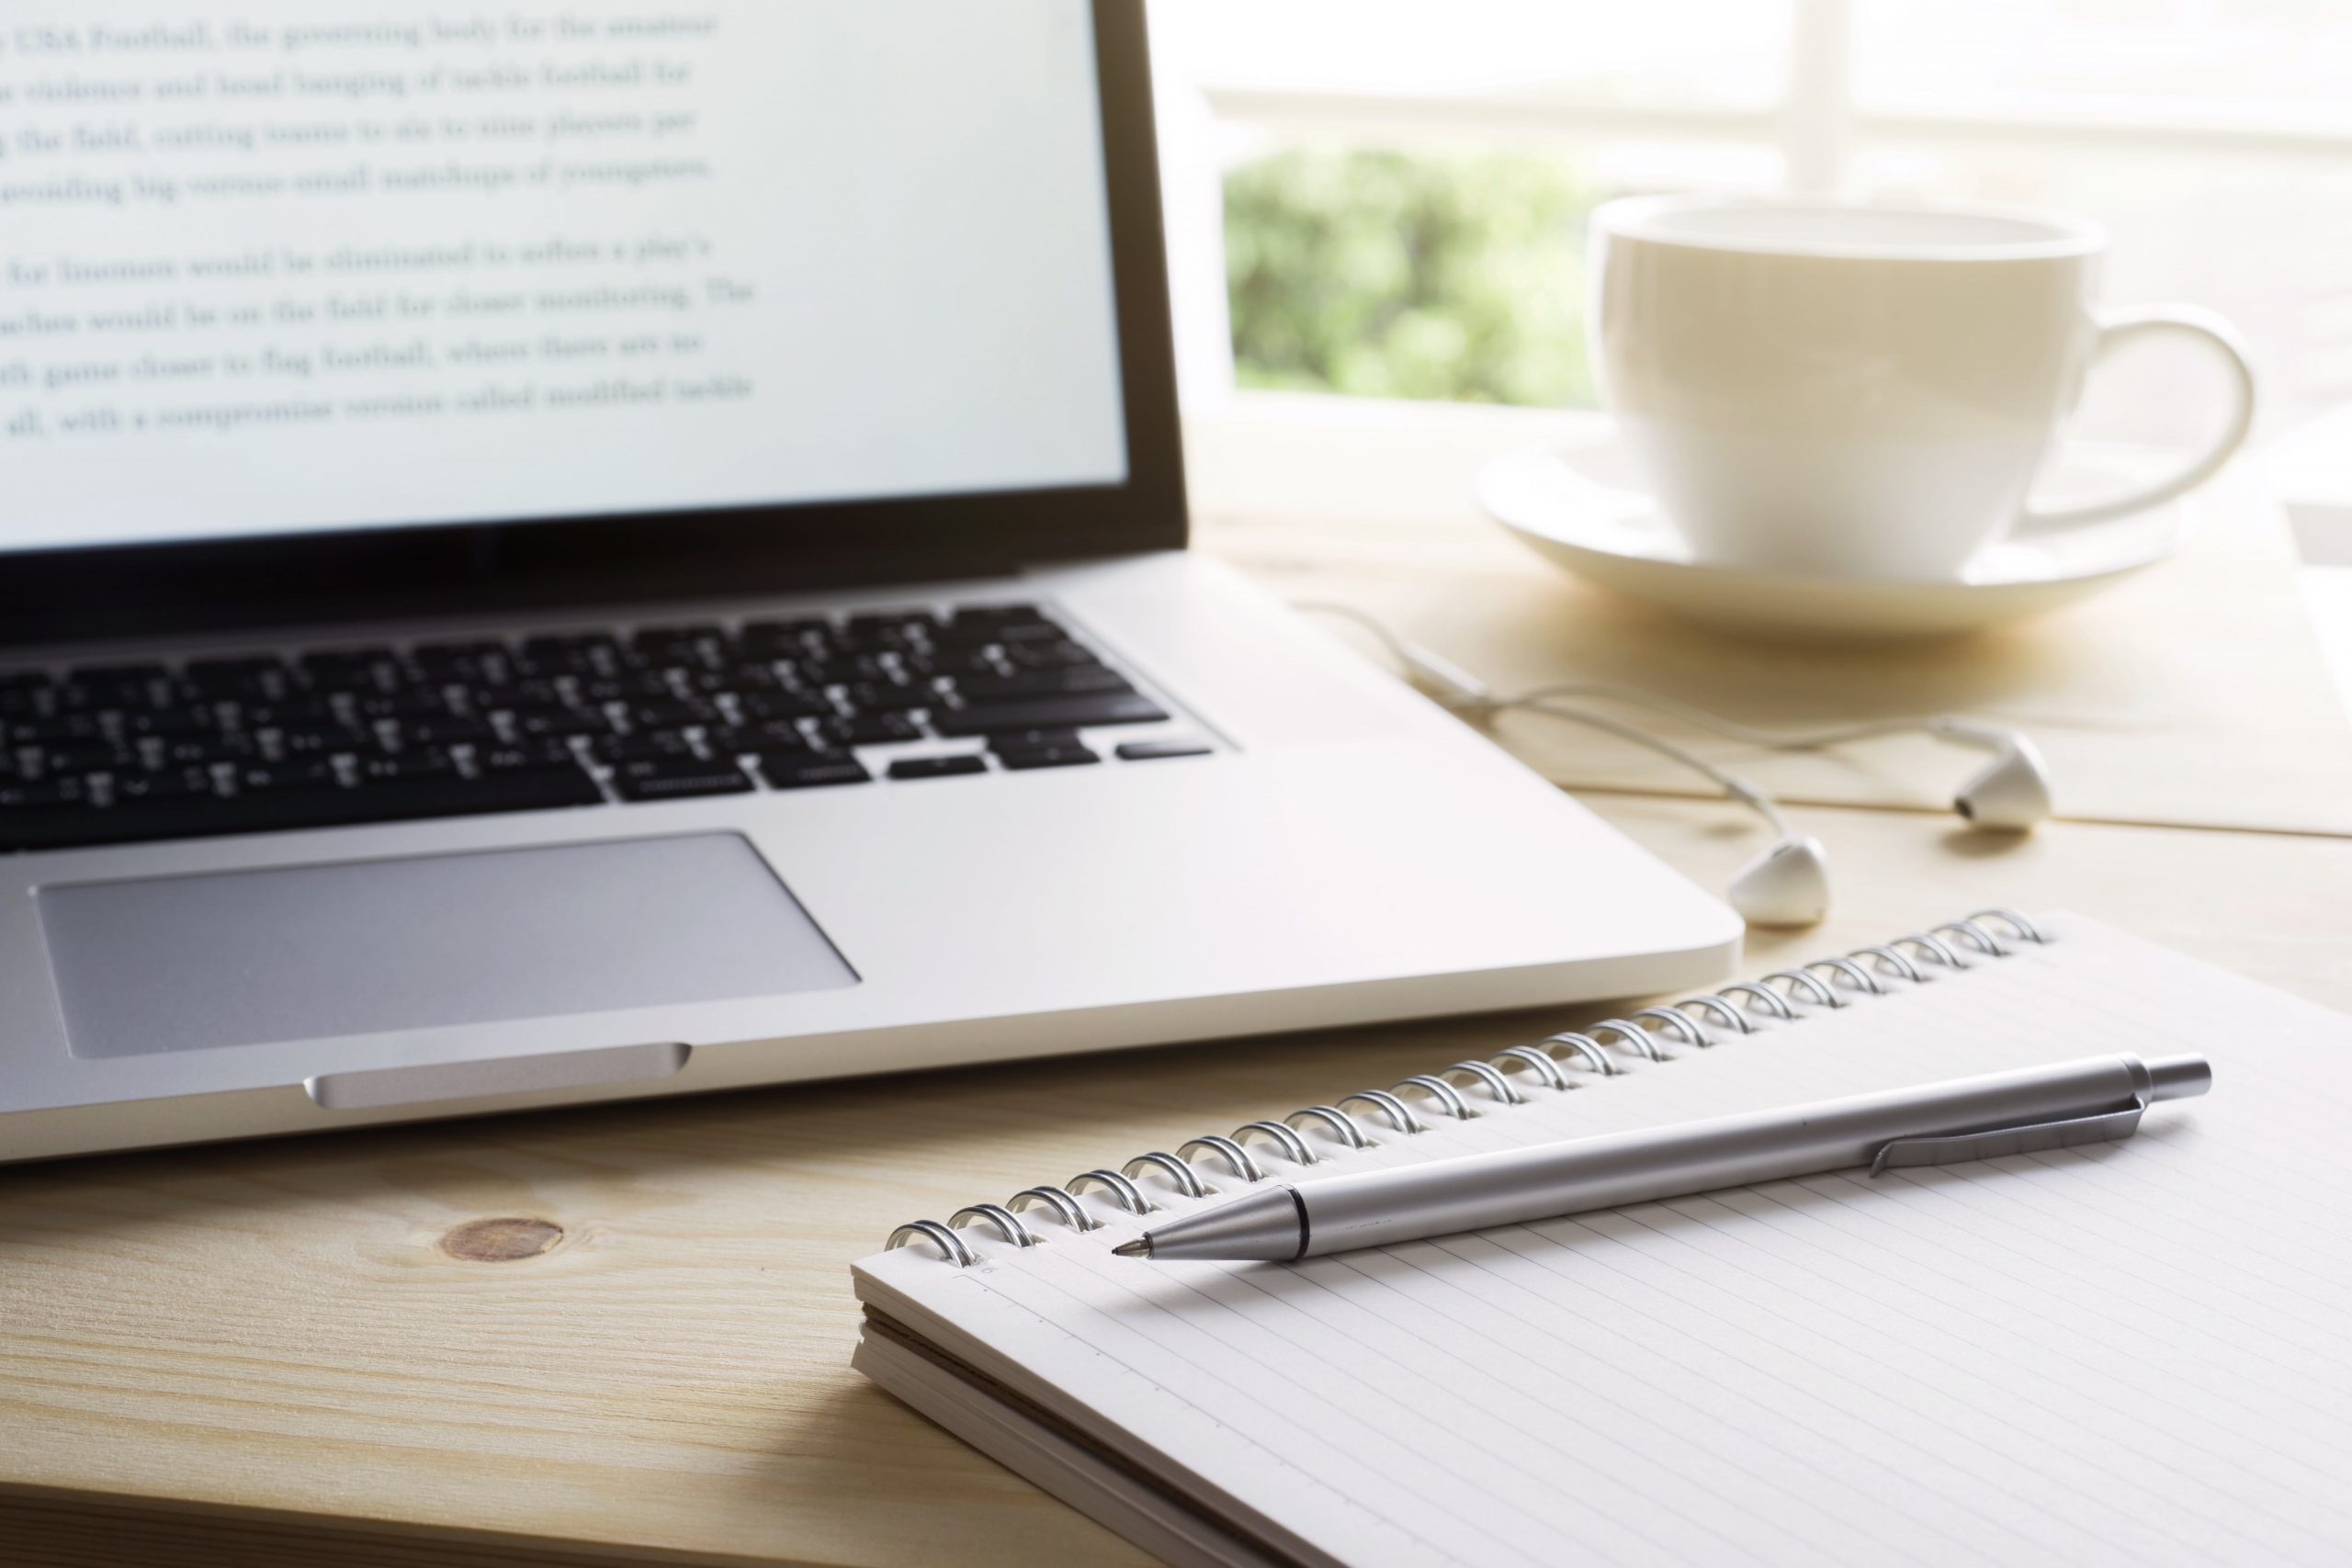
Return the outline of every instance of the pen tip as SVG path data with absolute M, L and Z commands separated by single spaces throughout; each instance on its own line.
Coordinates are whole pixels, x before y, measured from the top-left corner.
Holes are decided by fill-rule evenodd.
M 1149 1258 L 1152 1251 L 1148 1236 L 1143 1236 L 1116 1246 L 1113 1250 L 1114 1256 Z

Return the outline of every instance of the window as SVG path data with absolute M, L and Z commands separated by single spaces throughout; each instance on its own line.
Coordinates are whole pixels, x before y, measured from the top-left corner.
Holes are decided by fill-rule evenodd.
M 2229 314 L 2250 339 L 2263 380 L 2263 426 L 2274 429 L 2352 400 L 2352 7 L 2329 0 L 1659 0 L 1635 7 L 1578 0 L 1455 0 L 1444 6 L 1369 0 L 1159 0 L 1154 11 L 1185 396 L 1197 408 L 1249 387 L 1551 405 L 1590 401 L 1582 350 L 1582 216 L 1598 199 L 1651 189 L 1981 199 L 2063 208 L 2100 219 L 2115 234 L 2105 292 L 2117 304 L 2188 299 Z M 2185 440 L 2205 400 L 2161 391 L 2163 375 L 2098 378 L 2085 423 L 2091 434 Z M 2184 375 L 2209 373 L 2184 350 Z

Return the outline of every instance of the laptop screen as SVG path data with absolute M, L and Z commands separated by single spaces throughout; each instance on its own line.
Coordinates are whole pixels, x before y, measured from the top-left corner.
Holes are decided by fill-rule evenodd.
M 1128 476 L 1094 46 L 1087 0 L 568 0 L 559 6 L 438 6 L 361 0 L 10 0 L 0 24 L 0 551 L 1115 484 Z

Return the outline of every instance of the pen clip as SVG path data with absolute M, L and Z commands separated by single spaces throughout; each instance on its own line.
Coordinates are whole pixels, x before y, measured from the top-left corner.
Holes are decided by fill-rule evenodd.
M 1873 1158 L 1868 1173 L 1873 1178 L 1890 1168 L 1937 1166 L 2127 1138 L 2135 1134 L 2150 1101 L 2137 1096 L 2128 1109 L 2087 1116 L 2022 1124 L 1961 1134 L 1899 1138 L 1883 1145 Z

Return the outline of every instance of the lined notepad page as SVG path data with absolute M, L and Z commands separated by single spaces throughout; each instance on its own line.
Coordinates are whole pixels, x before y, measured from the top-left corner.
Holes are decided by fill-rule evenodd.
M 2051 944 L 1758 1033 L 1476 1119 L 1288 1176 L 1430 1157 L 1889 1088 L 2105 1052 L 2205 1052 L 2215 1065 L 2210 1097 L 2156 1108 L 2132 1141 L 1870 1178 L 1838 1174 L 1287 1265 L 1151 1264 L 1108 1255 L 1138 1228 L 1131 1218 L 1018 1251 L 971 1231 L 985 1264 L 963 1270 L 910 1247 L 860 1264 L 864 1293 L 954 1335 L 958 1353 L 1303 1558 L 1360 1563 L 2342 1562 L 2352 1557 L 2352 1021 L 2074 917 L 2054 916 Z

